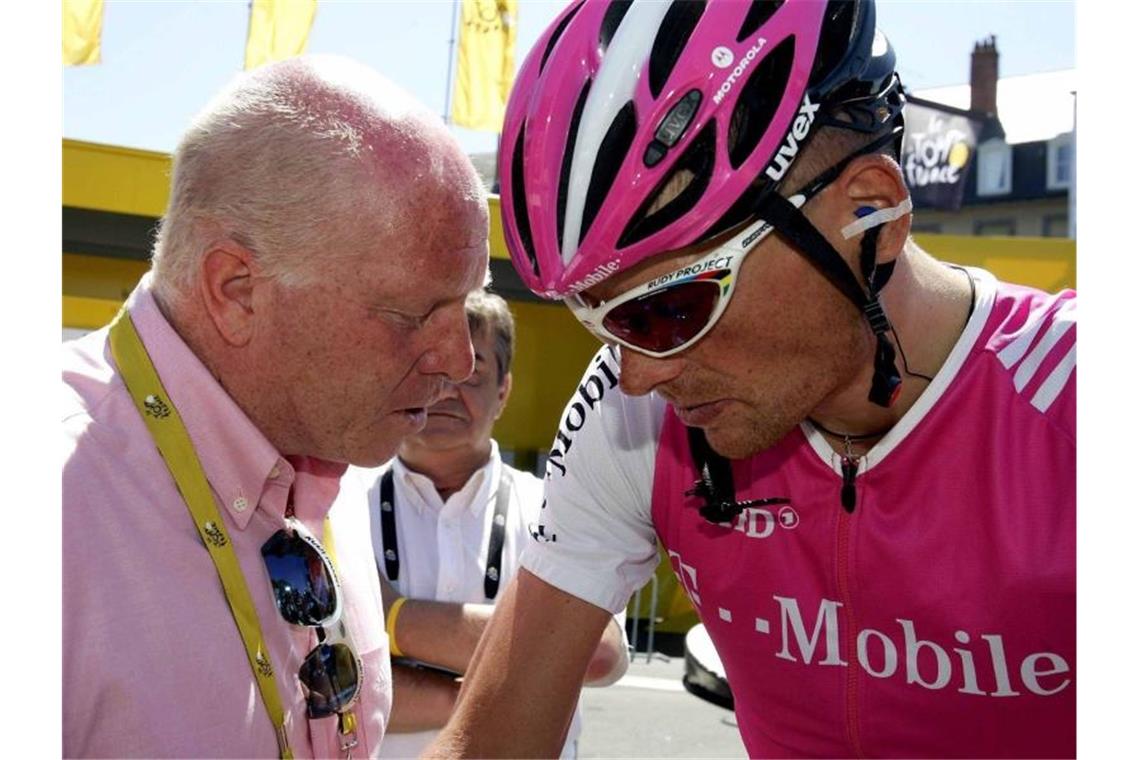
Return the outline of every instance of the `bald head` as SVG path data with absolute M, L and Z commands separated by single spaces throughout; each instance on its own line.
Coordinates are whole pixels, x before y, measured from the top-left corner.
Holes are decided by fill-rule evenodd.
M 310 56 L 269 65 L 238 77 L 196 117 L 175 152 L 170 202 L 160 230 L 154 253 L 155 287 L 165 302 L 176 302 L 192 291 L 202 253 L 219 240 L 232 240 L 252 251 L 263 273 L 292 286 L 310 282 L 330 260 L 357 257 L 381 241 L 408 243 L 409 236 L 422 238 L 448 230 L 448 219 L 471 219 L 471 206 L 485 204 L 484 190 L 476 172 L 440 119 L 402 90 L 369 68 L 340 57 Z

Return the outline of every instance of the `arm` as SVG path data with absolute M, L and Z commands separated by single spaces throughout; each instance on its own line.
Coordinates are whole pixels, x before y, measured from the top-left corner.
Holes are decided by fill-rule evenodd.
M 391 734 L 438 729 L 445 724 L 453 709 L 459 692 L 459 682 L 453 677 L 442 672 L 414 667 L 398 663 L 392 663 L 393 691 L 392 709 L 387 730 Z
M 493 609 L 492 605 L 482 604 L 438 602 L 430 600 L 408 598 L 399 611 L 394 633 L 397 645 L 404 656 L 458 673 L 464 673 Z M 381 573 L 379 578 L 386 621 L 391 607 L 401 596 Z
M 624 675 L 630 663 L 629 652 L 625 636 L 618 619 L 611 617 L 604 630 L 587 668 L 584 685 L 591 687 L 603 687 L 612 685 Z
M 477 645 L 491 617 L 495 606 L 486 604 L 442 602 L 409 598 L 401 608 L 395 627 L 396 642 L 404 656 L 461 674 L 466 672 Z M 586 674 L 586 686 L 606 686 L 620 678 L 628 665 L 628 656 L 622 631 L 613 620 L 598 643 Z M 381 576 L 382 597 L 385 603 L 385 616 L 399 595 L 386 579 Z
M 603 629 L 612 618 L 611 613 L 551 586 L 522 568 L 497 606 L 486 635 L 482 638 L 460 693 L 460 700 L 450 721 L 424 756 L 432 757 L 557 757 L 587 670 Z M 527 726 L 525 731 L 497 731 L 496 726 Z

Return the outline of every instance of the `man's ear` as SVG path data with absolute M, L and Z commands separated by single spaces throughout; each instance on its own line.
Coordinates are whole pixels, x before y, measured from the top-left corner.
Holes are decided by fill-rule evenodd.
M 250 250 L 232 240 L 224 239 L 212 242 L 202 259 L 199 282 L 199 295 L 219 335 L 231 346 L 245 346 L 253 335 L 253 293 L 256 264 L 253 254 Z
M 837 181 L 845 195 L 844 201 L 846 218 L 844 225 L 859 218 L 857 210 L 861 208 L 871 208 L 876 211 L 896 207 L 910 197 L 901 169 L 897 162 L 884 155 L 874 154 L 860 157 L 851 163 Z M 910 233 L 912 215 L 908 213 L 895 220 L 882 225 L 878 236 L 876 262 L 881 264 L 894 260 L 901 252 Z
M 504 410 L 512 388 L 513 380 L 511 372 L 508 371 L 499 386 L 498 397 L 498 408 L 495 415 L 496 421 L 500 417 Z

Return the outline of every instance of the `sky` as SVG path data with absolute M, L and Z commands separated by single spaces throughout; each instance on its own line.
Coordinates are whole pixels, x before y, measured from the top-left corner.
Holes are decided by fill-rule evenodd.
M 63 137 L 168 152 L 191 118 L 242 67 L 249 12 L 248 1 L 161 0 L 106 0 L 101 64 L 63 69 Z M 895 47 L 903 82 L 911 91 L 968 82 L 970 54 L 976 41 L 996 34 L 1002 77 L 1075 68 L 1073 2 L 1034 0 L 879 0 L 878 23 Z M 444 114 L 454 1 L 450 0 L 319 0 L 307 52 L 345 54 L 378 69 L 439 113 Z M 527 51 L 566 2 L 559 0 L 520 0 L 516 66 L 521 65 Z M 468 154 L 495 150 L 495 134 L 452 127 Z

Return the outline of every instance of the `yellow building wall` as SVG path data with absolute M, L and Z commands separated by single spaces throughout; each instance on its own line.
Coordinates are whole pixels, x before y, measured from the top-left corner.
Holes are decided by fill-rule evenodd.
M 920 234 L 913 236 L 917 244 L 936 258 L 961 265 L 981 267 L 993 273 L 999 280 L 1030 286 L 1049 292 L 1076 287 L 1076 244 L 1074 240 L 1058 238 L 1004 237 L 984 237 L 936 234 Z
M 158 217 L 164 212 L 169 194 L 171 158 L 168 154 L 64 139 L 63 144 L 63 186 L 62 201 L 64 206 Z
M 515 301 L 509 304 L 516 323 L 516 350 L 513 365 L 513 390 L 507 407 L 494 429 L 494 434 L 501 446 L 520 452 L 547 451 L 552 443 L 565 404 L 577 386 L 590 358 L 601 344 L 578 323 L 564 305 Z

